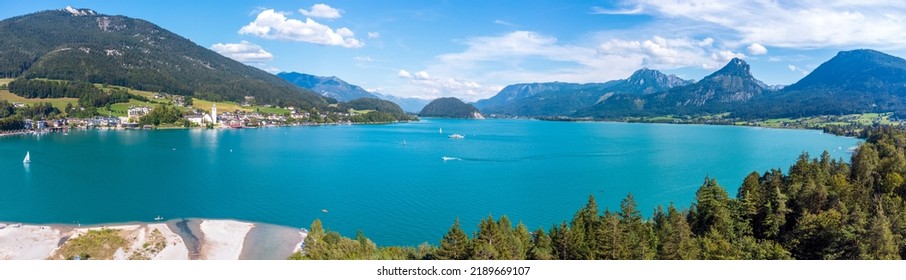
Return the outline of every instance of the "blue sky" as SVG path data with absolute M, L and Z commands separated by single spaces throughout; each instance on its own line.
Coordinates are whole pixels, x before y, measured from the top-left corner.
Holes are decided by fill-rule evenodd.
M 545 1 L 414 1 L 19 1 L 4 4 L 0 17 L 5 18 L 48 9 L 61 9 L 67 6 L 93 9 L 102 14 L 122 15 L 148 20 L 229 57 L 270 72 L 293 71 L 325 76 L 336 76 L 370 90 L 399 96 L 431 98 L 454 95 L 470 102 L 489 97 L 508 84 L 531 82 L 600 82 L 628 77 L 633 71 L 643 67 L 655 69 L 687 79 L 700 79 L 737 56 L 751 63 L 754 76 L 769 84 L 792 84 L 841 50 L 872 48 L 903 57 L 906 51 L 906 3 L 889 1 L 851 0 L 823 1 L 709 0 Z

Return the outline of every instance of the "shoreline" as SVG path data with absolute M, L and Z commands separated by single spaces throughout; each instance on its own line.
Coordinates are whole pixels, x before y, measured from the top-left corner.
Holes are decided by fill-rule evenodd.
M 519 118 L 498 117 L 496 118 L 487 118 L 483 120 L 524 120 L 558 122 L 595 123 L 654 124 L 677 125 L 698 125 L 719 126 L 744 127 L 787 130 L 811 130 L 842 137 L 859 138 L 855 135 L 839 134 L 828 132 L 819 127 L 791 126 L 783 126 L 753 125 L 749 123 L 744 124 L 701 122 L 679 122 L 657 121 L 631 120 L 596 119 L 574 118 L 532 117 Z M 342 126 L 351 125 L 385 125 L 418 122 L 418 120 L 414 121 L 377 122 L 373 123 L 364 122 L 360 123 L 301 123 L 277 125 L 247 126 L 237 128 L 221 126 L 212 128 L 196 126 L 189 127 L 173 126 L 156 127 L 148 129 L 140 128 L 108 127 L 75 127 L 70 129 L 75 130 L 97 130 L 138 131 L 147 130 L 151 131 L 156 130 L 192 130 L 196 129 L 205 130 L 228 130 L 294 127 Z M 48 133 L 57 131 L 49 131 L 20 130 L 13 132 L 0 131 L 0 137 L 7 136 L 24 135 L 38 133 Z M 459 119 L 457 118 L 447 118 L 450 119 Z
M 71 255 L 65 255 L 60 251 L 75 252 L 68 245 L 86 235 L 89 231 L 98 232 L 104 229 L 118 230 L 114 233 L 123 239 L 126 244 L 117 248 L 113 256 L 99 256 L 94 259 L 195 260 L 216 259 L 225 260 L 252 259 L 256 256 L 265 256 L 269 259 L 285 259 L 290 254 L 275 256 L 266 251 L 293 252 L 299 245 L 302 229 L 276 225 L 220 219 L 173 219 L 168 221 L 111 223 L 89 225 L 79 224 L 29 224 L 14 222 L 0 222 L 0 260 L 32 260 L 65 259 L 75 257 Z M 197 238 L 197 244 L 191 244 L 182 238 L 185 233 L 176 224 L 180 222 L 190 222 L 202 224 L 200 228 L 189 228 L 188 234 Z M 283 241 L 263 249 L 247 245 L 255 244 L 261 240 L 278 240 Z M 279 229 L 251 235 L 252 230 L 261 227 Z

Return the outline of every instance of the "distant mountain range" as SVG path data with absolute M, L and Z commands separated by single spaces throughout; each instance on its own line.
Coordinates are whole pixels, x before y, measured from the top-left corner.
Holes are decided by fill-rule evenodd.
M 362 98 L 379 98 L 358 86 L 350 84 L 336 77 L 326 77 L 294 72 L 289 73 L 285 72 L 280 72 L 277 76 L 291 83 L 303 88 L 311 90 L 323 96 L 335 99 L 344 102 Z
M 774 94 L 766 96 L 736 110 L 735 115 L 742 117 L 798 117 L 818 115 L 828 115 L 870 112 L 894 112 L 902 117 L 906 111 L 906 60 L 873 50 L 840 51 L 836 56 L 821 65 L 799 81 Z
M 672 75 L 666 75 L 656 70 L 642 69 L 634 73 L 627 79 L 611 81 L 604 83 L 594 83 L 582 84 L 557 82 L 544 83 L 519 84 L 507 86 L 496 95 L 488 99 L 478 101 L 474 104 L 485 113 L 516 116 L 563 116 L 574 115 L 589 107 L 596 105 L 615 95 L 641 95 L 659 92 L 679 86 L 688 85 L 691 81 L 684 80 Z
M 494 97 L 476 102 L 476 106 L 485 113 L 527 117 L 550 116 L 589 117 L 611 119 L 615 118 L 672 115 L 705 115 L 731 112 L 732 117 L 748 118 L 793 117 L 891 111 L 901 114 L 906 113 L 906 60 L 871 50 L 842 51 L 795 84 L 785 87 L 767 85 L 752 76 L 750 67 L 743 59 L 734 58 L 727 65 L 697 82 L 687 81 L 649 69 L 638 70 L 627 79 L 590 84 L 550 83 L 518 84 L 507 86 Z
M 371 93 L 375 95 L 382 99 L 386 100 L 391 101 L 399 105 L 404 111 L 411 113 L 417 113 L 421 111 L 431 100 L 418 98 L 406 97 L 401 97 L 390 95 L 386 95 L 381 93 L 375 92 Z
M 346 102 L 362 98 L 378 98 L 390 101 L 399 105 L 404 110 L 408 112 L 419 112 L 430 100 L 414 98 L 405 98 L 368 91 L 356 85 L 350 84 L 340 78 L 334 77 L 326 77 L 294 72 L 288 73 L 285 72 L 277 74 L 277 76 L 300 87 L 311 90 L 326 97 L 335 99 L 342 102 Z
M 163 92 L 212 100 L 242 101 L 247 96 L 252 96 L 260 103 L 306 107 L 324 107 L 328 104 L 323 97 L 310 91 L 299 88 L 271 74 L 228 58 L 147 21 L 127 17 L 100 14 L 92 10 L 69 8 L 65 10 L 49 10 L 11 18 L 0 21 L 0 77 L 41 78 L 109 84 L 156 92 Z
M 707 114 L 722 113 L 732 109 L 735 104 L 747 101 L 765 93 L 767 86 L 762 82 L 754 78 L 751 74 L 749 65 L 741 59 L 734 58 L 724 67 L 697 82 L 671 88 L 656 93 L 646 94 L 623 94 L 610 96 L 594 106 L 584 109 L 577 116 L 605 117 L 636 116 L 648 116 L 674 114 Z

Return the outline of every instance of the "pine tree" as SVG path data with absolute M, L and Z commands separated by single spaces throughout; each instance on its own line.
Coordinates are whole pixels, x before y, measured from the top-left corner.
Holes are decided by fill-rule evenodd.
M 890 229 L 890 224 L 888 218 L 884 215 L 883 211 L 879 209 L 871 218 L 869 222 L 869 227 L 864 240 L 864 257 L 868 259 L 883 260 L 896 260 L 900 259 L 895 241 L 892 233 Z
M 730 210 L 728 206 L 729 202 L 728 194 L 722 187 L 718 185 L 716 180 L 706 177 L 705 181 L 696 193 L 696 198 L 690 211 L 690 223 L 695 234 L 701 236 L 707 234 L 713 229 L 718 233 L 729 238 L 733 236 Z
M 537 260 L 549 260 L 554 259 L 552 244 L 551 238 L 547 235 L 543 229 L 539 227 L 532 235 L 532 246 L 528 253 L 528 259 Z
M 621 202 L 621 208 L 618 214 L 622 231 L 622 239 L 626 244 L 626 250 L 620 255 L 620 259 L 651 259 L 655 256 L 656 244 L 654 234 L 648 224 L 643 221 L 640 211 L 637 208 L 637 204 L 630 192 L 625 199 Z
M 673 204 L 670 204 L 666 214 L 662 214 L 664 218 L 661 218 L 658 234 L 658 259 L 669 260 L 681 260 L 696 259 L 698 256 L 698 245 L 693 235 L 690 227 L 683 214 L 676 209 Z
M 308 233 L 305 239 L 305 253 L 306 257 L 313 259 L 317 259 L 317 257 L 312 257 L 322 255 L 324 250 L 326 250 L 326 245 L 322 242 L 325 235 L 325 231 L 321 222 L 320 219 L 315 219 L 310 226 Z
M 550 237 L 553 250 L 553 255 L 556 259 L 565 260 L 574 259 L 570 251 L 569 240 L 569 236 L 571 233 L 565 221 L 558 226 L 554 226 L 550 231 Z
M 786 224 L 786 215 L 792 211 L 787 208 L 787 197 L 777 187 L 773 187 L 767 194 L 767 196 L 763 210 L 765 214 L 761 225 L 764 230 L 763 235 L 765 238 L 774 239 L 779 236 L 781 227 Z
M 469 259 L 470 255 L 469 249 L 470 247 L 470 241 L 468 237 L 461 227 L 459 219 L 457 217 L 453 225 L 440 242 L 440 245 L 436 253 L 436 258 L 443 260 L 464 260 Z
M 607 210 L 606 209 L 601 218 L 601 225 L 595 234 L 596 246 L 596 259 L 615 260 L 620 259 L 621 252 L 625 250 L 623 240 L 621 227 L 617 215 Z
M 479 224 L 478 231 L 475 235 L 472 241 L 472 258 L 484 260 L 493 260 L 500 259 L 501 255 L 497 248 L 500 244 L 500 236 L 498 223 L 494 221 L 493 216 L 489 215 L 486 219 L 482 220 Z
M 597 205 L 594 196 L 589 196 L 589 200 L 585 207 L 581 209 L 575 214 L 571 224 L 570 232 L 571 231 L 569 244 L 572 257 L 576 259 L 583 259 L 590 260 L 596 258 L 594 247 L 595 245 L 595 233 L 600 223 Z
M 492 243 L 497 250 L 498 254 L 499 254 L 498 259 L 505 260 L 514 260 L 525 259 L 521 252 L 519 241 L 516 237 L 511 223 L 507 216 L 503 215 L 498 219 L 497 226 L 497 232 L 494 234 Z
M 528 254 L 532 247 L 532 234 L 528 230 L 526 226 L 521 222 L 519 222 L 516 227 L 514 234 L 517 241 L 518 248 L 518 252 L 515 259 L 520 260 L 528 259 Z
M 737 193 L 737 199 L 742 202 L 745 212 L 747 221 L 750 222 L 754 219 L 758 212 L 758 206 L 762 198 L 762 189 L 759 182 L 760 178 L 759 174 L 757 172 L 753 172 L 747 175 Z

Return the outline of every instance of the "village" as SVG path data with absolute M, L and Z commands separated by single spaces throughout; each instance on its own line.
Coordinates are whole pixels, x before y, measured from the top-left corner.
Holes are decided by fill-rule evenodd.
M 33 132 L 38 133 L 57 131 L 66 132 L 70 129 L 147 129 L 170 128 L 230 128 L 235 129 L 277 126 L 312 125 L 335 125 L 352 124 L 350 117 L 361 113 L 353 110 L 346 112 L 310 112 L 292 107 L 281 108 L 270 105 L 259 106 L 265 108 L 278 110 L 283 113 L 267 113 L 248 108 L 255 108 L 248 102 L 254 99 L 250 99 L 238 105 L 245 110 L 236 109 L 231 111 L 218 112 L 217 103 L 213 103 L 209 111 L 193 107 L 190 102 L 188 105 L 183 96 L 160 94 L 156 94 L 154 98 L 159 106 L 143 105 L 130 105 L 125 111 L 125 116 L 96 116 L 88 118 L 64 117 L 41 119 L 24 119 L 24 129 L 16 132 L 21 133 Z M 142 119 L 161 105 L 166 105 L 178 107 L 183 120 L 172 123 L 156 125 L 142 123 Z M 16 107 L 27 106 L 21 103 L 12 103 Z M 228 104 L 232 109 L 237 107 L 233 104 Z

